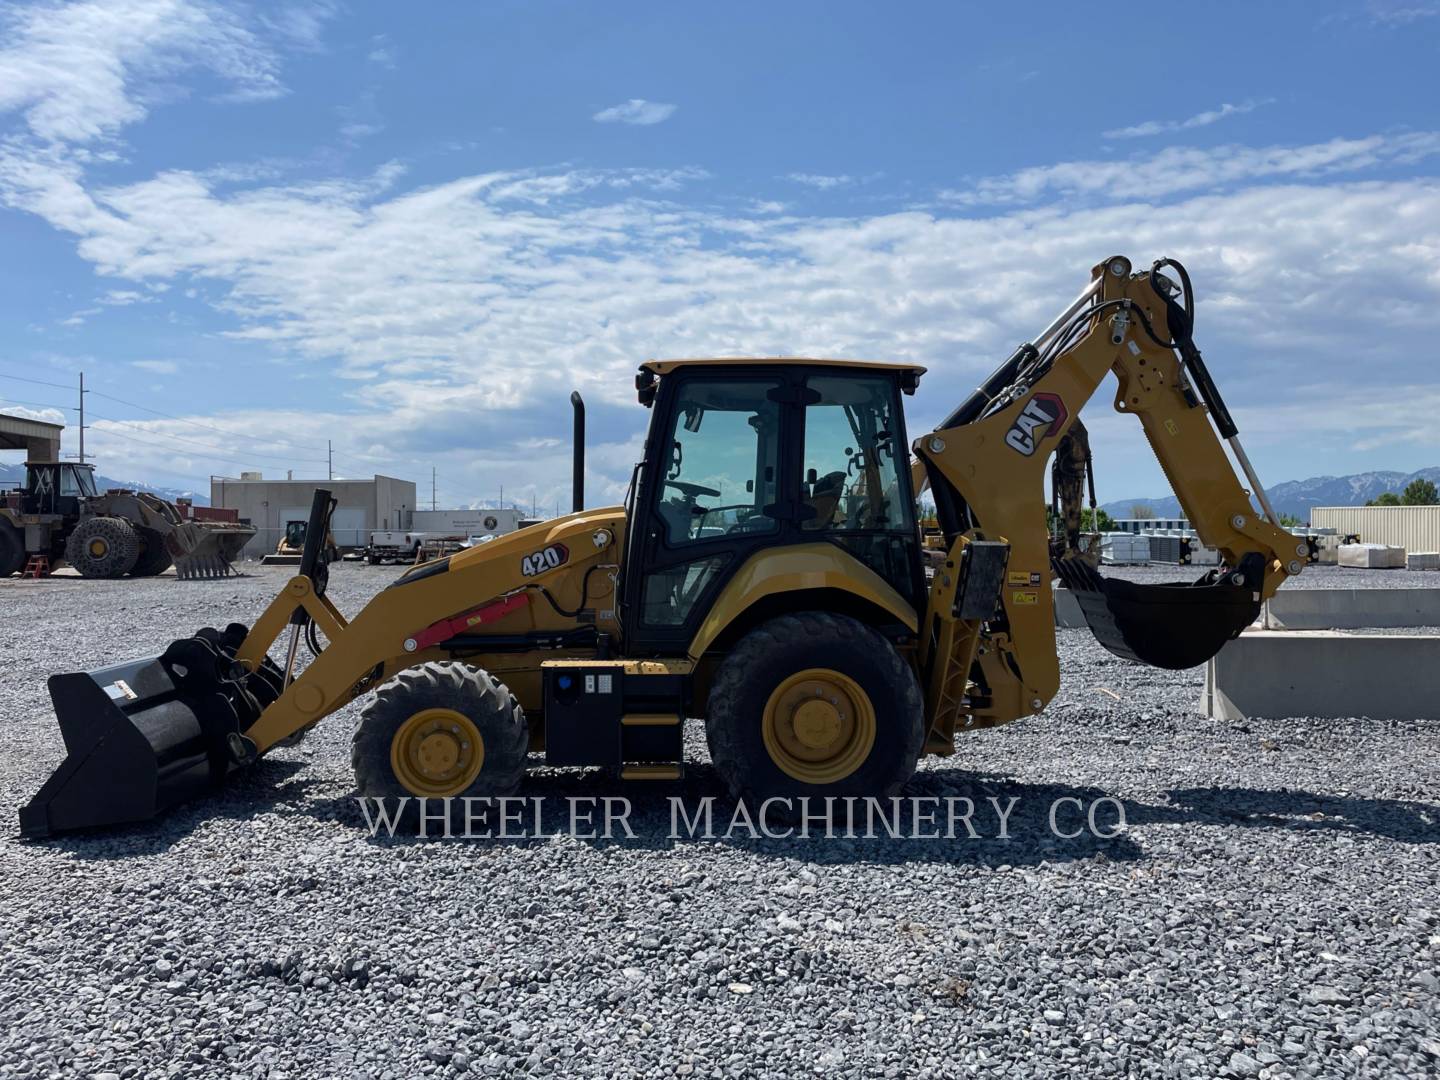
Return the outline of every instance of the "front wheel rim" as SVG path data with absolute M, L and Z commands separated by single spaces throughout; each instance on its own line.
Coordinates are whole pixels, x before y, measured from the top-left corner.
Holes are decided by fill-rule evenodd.
M 472 784 L 482 768 L 485 754 L 483 738 L 472 719 L 452 709 L 434 708 L 417 712 L 401 724 L 391 741 L 391 765 L 397 779 L 408 792 L 420 798 L 447 798 L 460 794 Z
M 762 719 L 762 739 L 774 765 L 793 779 L 812 785 L 832 784 L 851 776 L 869 757 L 877 735 L 876 713 L 868 695 L 851 677 L 829 668 L 811 668 L 795 673 L 780 683 L 768 697 Z

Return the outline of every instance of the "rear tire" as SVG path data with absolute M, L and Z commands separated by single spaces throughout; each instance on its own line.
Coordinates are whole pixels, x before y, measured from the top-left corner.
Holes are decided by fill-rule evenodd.
M 170 567 L 173 561 L 165 546 L 163 536 L 156 530 L 140 528 L 137 530 L 140 546 L 140 551 L 136 561 L 130 572 L 132 577 L 145 577 L 158 575 Z
M 24 568 L 26 554 L 22 531 L 17 529 L 7 521 L 0 519 L 0 578 L 7 578 Z
M 139 555 L 140 544 L 134 527 L 126 519 L 99 516 L 87 518 L 79 523 L 65 542 L 65 560 L 86 578 L 120 578 L 133 569 Z
M 826 612 L 809 612 L 775 618 L 747 633 L 719 666 L 710 692 L 706 730 L 711 757 L 733 796 L 758 806 L 769 798 L 810 799 L 812 811 L 824 806 L 825 797 L 891 796 L 897 793 L 915 771 L 925 735 L 922 695 L 915 674 L 886 639 L 856 619 Z
M 383 801 L 387 814 L 399 806 L 398 818 L 407 832 L 420 826 L 420 799 L 425 798 L 426 831 L 432 835 L 465 828 L 465 798 L 498 798 L 514 794 L 524 773 L 530 733 L 522 709 L 502 682 L 487 673 L 458 662 L 431 662 L 403 671 L 380 687 L 364 711 L 352 743 L 352 760 L 359 796 Z M 475 820 L 484 819 L 484 804 L 473 804 Z

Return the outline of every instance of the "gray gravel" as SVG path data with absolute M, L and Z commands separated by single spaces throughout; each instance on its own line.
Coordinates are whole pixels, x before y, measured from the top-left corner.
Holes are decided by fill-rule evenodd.
M 1078 630 L 1059 632 L 1066 685 L 1044 716 L 961 738 L 955 758 L 925 764 L 911 795 L 1021 798 L 1002 841 L 992 815 L 976 814 L 981 840 L 670 840 L 665 794 L 722 795 L 709 766 L 695 766 L 681 785 L 635 791 L 634 840 L 427 841 L 370 839 L 352 801 L 348 751 L 353 709 L 331 718 L 297 748 L 276 752 L 219 796 L 145 827 L 41 844 L 0 840 L 0 1077 L 105 1074 L 128 1076 L 914 1076 L 1435 1077 L 1440 1064 L 1440 723 L 1270 721 L 1220 726 L 1196 712 L 1201 672 L 1164 673 L 1119 662 Z M 290 571 L 268 568 L 240 581 L 0 582 L 1 712 L 9 748 L 0 760 L 6 822 L 62 757 L 43 676 L 151 651 L 204 622 L 253 619 Z M 1115 839 L 1057 839 L 1045 819 L 1056 798 L 1121 800 L 1130 828 Z M 397 571 L 346 564 L 337 570 L 331 596 L 351 612 Z M 540 772 L 526 790 L 554 802 L 617 790 L 589 774 Z M 1381 572 L 1384 584 L 1424 584 L 1440 575 Z M 1343 571 L 1345 587 L 1378 572 Z

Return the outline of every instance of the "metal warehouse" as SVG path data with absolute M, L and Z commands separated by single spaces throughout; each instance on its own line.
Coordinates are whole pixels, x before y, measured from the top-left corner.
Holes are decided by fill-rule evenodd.
M 1365 507 L 1318 507 L 1311 509 L 1311 526 L 1334 528 L 1340 536 L 1358 535 L 1360 542 L 1382 544 L 1403 548 L 1408 552 L 1440 552 L 1440 506 L 1369 506 Z
M 274 550 L 288 520 L 307 520 L 314 490 L 321 486 L 333 492 L 338 502 L 331 524 L 336 542 L 342 549 L 365 546 L 372 530 L 407 528 L 416 503 L 416 483 L 378 474 L 365 480 L 264 479 L 260 473 L 244 473 L 241 478 L 211 477 L 211 505 L 238 510 L 242 519 L 248 519 L 258 531 L 242 553 L 247 557 L 258 557 Z

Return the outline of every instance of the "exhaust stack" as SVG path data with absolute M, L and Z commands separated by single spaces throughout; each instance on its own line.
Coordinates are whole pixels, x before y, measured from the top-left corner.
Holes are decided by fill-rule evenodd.
M 585 426 L 585 405 L 579 391 L 571 391 L 570 400 L 574 411 L 573 430 L 572 507 L 572 512 L 578 512 L 584 509 Z

